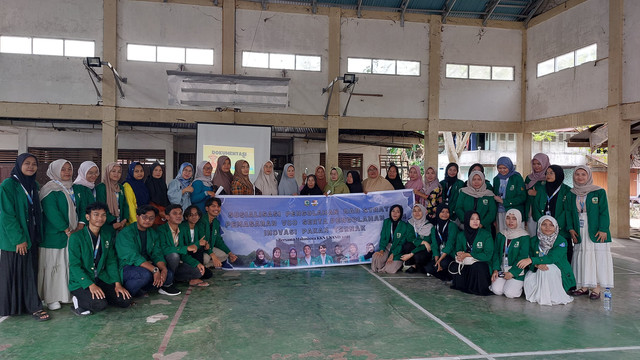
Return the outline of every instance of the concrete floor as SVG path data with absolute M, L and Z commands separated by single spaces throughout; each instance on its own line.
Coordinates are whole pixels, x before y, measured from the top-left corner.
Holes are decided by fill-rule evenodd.
M 632 240 L 615 240 L 613 246 L 616 287 L 613 291 L 613 312 L 604 312 L 601 301 L 593 301 L 583 297 L 566 306 L 545 307 L 529 303 L 523 298 L 510 300 L 499 296 L 478 297 L 451 290 L 437 279 L 416 275 L 400 274 L 376 276 L 362 266 L 339 267 L 322 270 L 285 270 L 217 272 L 210 287 L 189 289 L 182 284 L 183 295 L 172 297 L 155 294 L 137 300 L 137 306 L 126 310 L 111 308 L 90 317 L 74 317 L 67 305 L 54 313 L 52 321 L 37 323 L 28 316 L 0 318 L 0 359 L 152 359 L 395 359 L 418 358 L 502 359 L 640 359 L 640 293 L 640 242 Z

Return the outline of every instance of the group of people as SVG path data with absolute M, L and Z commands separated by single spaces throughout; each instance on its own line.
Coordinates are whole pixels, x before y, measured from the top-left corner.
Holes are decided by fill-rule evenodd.
M 408 221 L 403 221 L 403 208 L 399 205 L 393 205 L 382 227 L 379 250 L 373 255 L 371 266 L 374 272 L 394 273 L 403 268 L 409 273 L 422 272 L 451 283 L 451 288 L 478 295 L 497 294 L 512 298 L 520 297 L 524 291 L 527 300 L 545 305 L 566 304 L 574 300 L 572 296 L 586 296 L 594 300 L 599 299 L 604 288 L 613 288 L 613 264 L 610 249 L 611 244 L 610 223 L 606 191 L 594 184 L 591 169 L 586 166 L 575 167 L 573 175 L 573 189 L 564 183 L 564 171 L 559 165 L 551 165 L 546 154 L 538 153 L 531 161 L 532 172 L 523 179 L 509 158 L 501 157 L 497 162 L 498 174 L 491 183 L 485 179 L 483 165 L 475 164 L 470 168 L 467 183 L 458 178 L 459 165 L 451 163 L 446 167 L 444 180 L 439 182 L 434 177 L 435 169 L 427 168 L 424 184 L 419 176 L 419 170 L 412 167 L 410 175 L 412 180 L 405 185 L 414 189 L 416 202 Z
M 367 253 L 360 256 L 357 244 L 353 243 L 349 243 L 347 247 L 348 253 L 343 253 L 342 244 L 336 244 L 333 248 L 333 256 L 327 252 L 327 245 L 321 242 L 318 246 L 317 255 L 313 257 L 311 245 L 306 244 L 303 247 L 302 257 L 298 257 L 298 250 L 294 247 L 290 247 L 288 257 L 282 257 L 282 251 L 280 247 L 274 247 L 270 259 L 263 249 L 257 249 L 255 253 L 255 258 L 250 264 L 250 268 L 294 267 L 301 266 L 312 266 L 338 264 L 358 263 L 370 260 L 374 252 L 374 243 L 366 243 L 366 249 Z

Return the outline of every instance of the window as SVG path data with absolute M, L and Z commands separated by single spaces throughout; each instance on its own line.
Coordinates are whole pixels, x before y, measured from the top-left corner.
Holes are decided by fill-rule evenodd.
M 491 78 L 491 67 L 489 66 L 480 66 L 470 65 L 469 68 L 469 79 L 477 79 L 490 80 Z
M 420 61 L 408 61 L 402 60 L 382 59 L 355 58 L 347 58 L 347 72 L 352 73 L 379 74 L 410 76 L 420 76 Z
M 579 49 L 544 61 L 537 64 L 537 77 L 541 77 L 546 75 L 566 69 L 575 67 L 588 62 L 597 60 L 597 45 L 595 43 Z
M 6 53 L 23 54 L 32 54 L 31 43 L 31 38 L 27 37 L 1 36 L 0 37 L 0 52 Z
M 165 47 L 159 46 L 156 48 L 157 54 L 157 62 L 174 63 L 178 63 L 180 64 L 185 63 L 185 55 L 186 49 L 177 47 Z
M 259 52 L 243 51 L 242 58 L 242 66 L 245 67 L 261 68 L 278 69 L 294 70 L 309 71 L 321 71 L 321 56 L 272 53 L 263 53 Z
M 44 38 L 18 37 L 14 36 L 0 36 L 0 53 L 27 54 L 57 56 L 82 57 L 87 57 L 94 56 L 95 52 L 95 41 L 70 40 L 68 39 Z
M 486 80 L 515 80 L 515 68 L 513 67 L 482 65 L 451 64 L 446 64 L 445 73 L 446 78 L 459 79 Z
M 186 64 L 207 65 L 213 65 L 214 61 L 214 53 L 213 49 L 203 49 L 187 48 L 186 51 Z
M 189 64 L 200 65 L 214 65 L 214 49 L 201 49 L 177 47 L 157 46 L 151 45 L 127 44 L 127 60 L 132 61 L 154 62 L 165 63 Z
M 32 49 L 33 47 L 33 54 L 41 55 L 63 56 L 64 52 L 64 40 L 59 39 L 33 38 Z
M 133 44 L 127 44 L 127 60 L 139 61 L 156 62 L 156 46 L 139 45 Z
M 65 56 L 76 57 L 93 57 L 95 54 L 95 42 L 91 41 L 67 40 L 65 40 Z

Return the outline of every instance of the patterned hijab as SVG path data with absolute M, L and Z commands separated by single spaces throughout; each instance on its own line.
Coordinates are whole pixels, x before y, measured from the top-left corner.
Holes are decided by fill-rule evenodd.
M 248 162 L 242 159 L 237 161 L 236 162 L 234 166 L 234 171 L 233 180 L 237 180 L 238 181 L 243 185 L 248 188 L 251 189 L 251 193 L 253 196 L 254 192 L 254 187 L 250 180 L 248 175 L 243 175 L 242 171 L 242 167 L 246 162 L 247 166 L 250 166 Z
M 93 190 L 95 187 L 95 183 L 89 182 L 86 178 L 88 171 L 94 167 L 98 168 L 96 164 L 94 162 L 90 161 L 84 161 L 80 166 L 78 170 L 78 175 L 76 179 L 72 184 L 76 184 L 81 185 Z
M 539 246 L 542 253 L 547 254 L 550 249 L 552 248 L 554 243 L 558 236 L 559 232 L 559 227 L 556 219 L 548 215 L 543 215 L 539 220 L 537 226 L 537 236 L 539 240 Z M 546 220 L 551 221 L 554 226 L 554 232 L 550 235 L 546 235 L 542 232 L 541 227 L 542 223 Z

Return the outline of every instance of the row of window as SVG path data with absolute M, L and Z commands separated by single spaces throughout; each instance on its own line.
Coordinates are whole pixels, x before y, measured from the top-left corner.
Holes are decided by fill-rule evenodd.
M 537 77 L 541 77 L 546 75 L 583 64 L 597 59 L 597 44 L 593 44 L 544 61 L 537 64 Z
M 242 66 L 246 67 L 294 70 L 311 71 L 321 71 L 321 56 L 272 53 L 243 51 L 242 56 Z
M 351 58 L 347 58 L 347 71 L 351 73 L 380 74 L 393 75 L 397 75 L 420 76 L 420 61 L 391 60 L 387 59 L 352 58 Z
M 500 66 L 478 65 L 454 64 L 446 64 L 445 76 L 448 78 L 459 79 L 486 80 L 511 81 L 515 79 L 515 68 L 510 66 Z
M 75 57 L 91 57 L 95 56 L 95 41 L 89 41 L 65 39 L 47 38 L 9 36 L 8 36 L 0 36 L 0 53 L 28 54 L 39 55 L 64 56 Z

